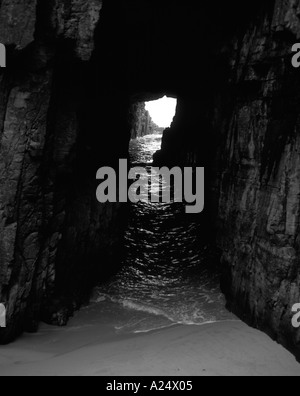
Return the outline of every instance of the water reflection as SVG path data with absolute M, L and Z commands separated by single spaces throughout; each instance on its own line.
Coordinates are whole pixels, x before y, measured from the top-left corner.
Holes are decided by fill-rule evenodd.
M 225 308 L 225 301 L 219 287 L 219 275 L 217 269 L 218 257 L 215 249 L 206 242 L 204 237 L 205 233 L 199 215 L 186 215 L 184 204 L 175 203 L 167 204 L 142 202 L 130 205 L 130 221 L 125 235 L 126 249 L 122 270 L 107 284 L 97 289 L 94 300 L 110 304 L 110 308 L 118 317 L 114 326 L 121 331 L 137 332 L 149 330 L 175 324 L 200 324 L 222 320 L 229 320 L 234 318 Z M 131 160 L 133 164 L 141 163 L 150 164 L 154 153 L 160 148 L 161 140 L 160 134 L 146 137 L 131 142 L 130 149 Z

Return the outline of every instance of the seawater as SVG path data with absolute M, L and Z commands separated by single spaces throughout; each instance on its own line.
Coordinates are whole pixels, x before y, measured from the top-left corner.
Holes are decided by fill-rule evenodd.
M 184 205 L 179 203 L 163 204 L 153 204 L 146 202 L 141 202 L 137 204 L 130 204 L 130 211 L 129 222 L 125 237 L 125 253 L 122 270 L 105 284 L 95 289 L 93 299 L 94 307 L 103 315 L 103 319 L 111 323 L 118 332 L 133 333 L 146 332 L 178 324 L 189 325 L 200 325 L 219 321 L 234 320 L 234 316 L 226 310 L 224 297 L 220 290 L 218 259 L 216 248 L 204 240 L 205 231 L 199 216 L 186 214 Z M 151 167 L 153 155 L 161 146 L 161 135 L 151 135 L 131 141 L 130 152 L 131 162 L 134 167 L 140 164 Z

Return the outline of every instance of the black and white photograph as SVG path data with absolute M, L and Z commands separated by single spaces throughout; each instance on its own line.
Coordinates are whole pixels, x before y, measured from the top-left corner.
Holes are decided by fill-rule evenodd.
M 98 391 L 137 394 L 161 391 L 200 392 L 199 377 L 300 377 L 300 0 L 213 0 L 0 0 L 0 377 L 99 377 Z

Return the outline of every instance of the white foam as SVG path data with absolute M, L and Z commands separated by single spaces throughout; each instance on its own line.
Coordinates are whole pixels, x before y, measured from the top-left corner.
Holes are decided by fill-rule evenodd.
M 119 302 L 126 308 L 132 309 L 138 311 L 144 312 L 158 316 L 163 316 L 172 321 L 174 320 L 171 318 L 163 311 L 154 307 L 147 306 L 142 304 L 140 304 L 131 300 L 124 300 Z

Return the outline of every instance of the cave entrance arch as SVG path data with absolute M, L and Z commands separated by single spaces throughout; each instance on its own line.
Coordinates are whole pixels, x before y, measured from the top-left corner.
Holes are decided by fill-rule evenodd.
M 124 231 L 125 237 L 123 255 L 120 259 L 120 267 L 117 273 L 104 282 L 96 289 L 101 303 L 105 297 L 119 305 L 111 307 L 113 312 L 119 312 L 121 322 L 117 327 L 123 331 L 146 331 L 176 323 L 195 324 L 217 319 L 227 318 L 231 315 L 225 310 L 225 300 L 219 288 L 218 266 L 219 260 L 218 251 L 214 251 L 209 242 L 205 216 L 190 216 L 185 214 L 184 205 L 172 203 L 166 205 L 141 202 L 137 204 L 129 204 L 129 211 L 128 222 Z M 167 158 L 172 160 L 175 164 L 180 157 L 174 153 L 181 153 L 181 158 L 188 165 L 196 165 L 201 153 L 197 153 L 192 150 L 185 153 L 188 142 L 182 142 L 182 130 L 186 125 L 188 119 L 192 134 L 197 129 L 198 113 L 194 110 L 201 108 L 201 103 L 195 99 L 186 102 L 181 100 L 175 116 L 180 119 L 181 114 L 177 112 L 183 109 L 184 123 L 180 124 L 178 131 L 176 124 L 167 133 L 171 143 L 166 146 L 172 149 Z M 133 96 L 134 100 L 129 101 L 129 122 L 126 130 L 128 141 L 132 136 L 132 119 L 132 111 L 143 113 L 146 108 L 135 105 L 141 101 L 145 101 L 163 96 L 161 93 L 157 94 L 141 93 Z M 151 165 L 153 152 L 149 157 L 142 146 L 135 149 L 143 151 L 137 154 L 138 159 L 134 165 Z M 126 314 L 122 311 L 120 316 L 120 305 L 126 308 Z M 178 143 L 183 151 L 178 151 Z M 159 160 L 163 161 L 163 154 Z
M 46 306 L 44 317 L 49 322 L 54 322 L 52 312 L 56 310 L 56 296 L 62 296 L 69 306 L 74 297 L 79 305 L 88 298 L 91 290 L 95 283 L 104 281 L 119 270 L 120 258 L 124 255 L 119 242 L 127 225 L 127 209 L 118 203 L 100 205 L 95 198 L 97 183 L 95 177 L 97 170 L 104 166 L 118 169 L 119 160 L 128 157 L 128 147 L 132 126 L 130 122 L 130 108 L 136 102 L 156 100 L 166 95 L 178 99 L 176 124 L 171 132 L 164 137 L 165 144 L 157 159 L 159 164 L 171 167 L 179 165 L 206 166 L 209 181 L 215 154 L 214 135 L 211 124 L 213 94 L 216 87 L 220 89 L 219 80 L 228 81 L 227 76 L 220 76 L 219 65 L 212 64 L 211 45 L 205 38 L 211 29 L 210 24 L 204 24 L 200 14 L 195 12 L 194 8 L 178 1 L 166 2 L 132 1 L 126 2 L 108 1 L 103 4 L 100 21 L 95 32 L 93 56 L 89 62 L 79 62 L 74 55 L 72 43 L 64 41 L 58 51 L 51 110 L 54 114 L 49 123 L 63 148 L 54 154 L 58 157 L 59 173 L 55 177 L 57 201 L 57 212 L 62 211 L 65 217 L 59 227 L 59 246 L 55 263 L 55 286 L 51 285 L 49 293 L 51 300 L 55 300 L 54 308 Z M 206 195 L 206 214 L 211 216 L 210 206 L 215 202 Z M 214 220 L 206 221 L 206 235 L 210 234 Z M 63 137 L 56 132 L 62 130 L 68 120 L 68 128 Z M 67 146 L 68 164 L 65 166 L 64 145 Z M 185 29 L 177 29 L 183 24 Z

